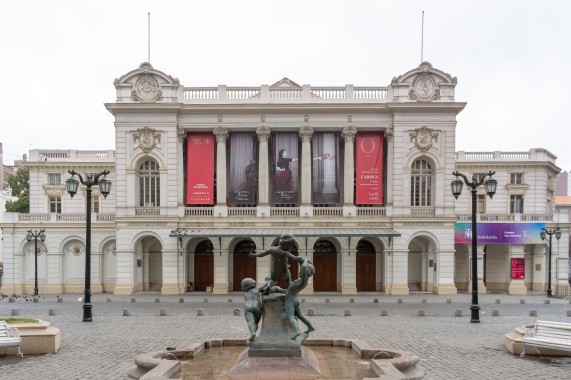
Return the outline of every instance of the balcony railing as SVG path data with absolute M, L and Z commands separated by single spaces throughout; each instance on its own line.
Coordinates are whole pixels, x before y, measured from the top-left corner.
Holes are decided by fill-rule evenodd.
M 256 217 L 257 215 L 257 211 L 256 207 L 228 207 L 228 216 L 231 217 Z
M 476 215 L 477 222 L 552 222 L 554 219 L 554 215 L 545 213 L 480 213 Z M 472 218 L 471 214 L 458 214 L 457 217 L 458 221 L 465 222 L 471 222 Z
M 329 217 L 342 217 L 343 213 L 343 208 L 341 207 L 314 207 L 313 210 L 313 216 L 324 217 L 322 216 Z
M 140 216 L 156 216 L 160 215 L 160 207 L 139 207 L 135 209 L 135 215 Z
M 213 208 L 211 207 L 185 207 L 185 216 L 198 217 L 212 217 L 213 215 Z
M 270 207 L 270 216 L 273 217 L 299 217 L 300 215 L 300 211 L 299 207 Z
M 386 216 L 386 208 L 384 207 L 357 207 L 357 216 L 375 217 Z
M 86 222 L 86 213 L 18 213 L 17 216 L 16 222 L 44 223 L 59 222 L 65 223 L 66 222 Z M 92 216 L 92 222 L 113 222 L 115 218 L 115 214 L 105 213 L 92 213 L 95 217 Z
M 414 216 L 424 217 L 435 216 L 435 207 L 412 207 L 411 210 L 411 215 Z

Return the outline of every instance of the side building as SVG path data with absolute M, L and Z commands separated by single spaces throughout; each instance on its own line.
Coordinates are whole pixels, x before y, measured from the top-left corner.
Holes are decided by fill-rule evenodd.
M 456 116 L 467 104 L 455 101 L 456 78 L 425 63 L 393 79 L 388 87 L 320 87 L 300 85 L 287 78 L 261 87 L 182 87 L 178 80 L 145 63 L 114 81 L 118 98 L 105 106 L 114 117 L 116 152 L 54 151 L 30 151 L 31 204 L 31 214 L 6 214 L 3 222 L 6 270 L 3 293 L 30 293 L 34 286 L 33 242 L 26 242 L 26 230 L 46 228 L 46 241 L 40 246 L 40 293 L 81 292 L 84 273 L 85 247 L 85 197 L 78 193 L 72 200 L 64 190 L 69 168 L 85 174 L 111 170 L 112 191 L 106 199 L 94 198 L 92 233 L 92 290 L 123 294 L 154 289 L 166 294 L 211 290 L 218 295 L 240 290 L 240 281 L 247 276 L 261 281 L 269 271 L 269 257 L 251 259 L 248 252 L 264 250 L 276 244 L 282 232 L 295 235 L 296 254 L 313 261 L 317 272 L 304 292 L 337 291 L 346 294 L 368 291 L 399 295 L 417 291 L 451 294 L 470 289 L 467 214 L 471 212 L 468 191 L 456 201 L 450 190 L 454 169 L 470 175 L 495 170 L 499 188 L 493 199 L 478 199 L 478 218 L 500 237 L 478 245 L 481 290 L 499 290 L 519 294 L 547 287 L 546 245 L 539 237 L 540 227 L 561 227 L 564 241 L 569 239 L 569 219 L 554 213 L 554 176 L 560 171 L 552 154 L 540 148 L 520 153 L 491 152 L 473 153 L 455 151 Z M 552 284 L 563 285 L 567 280 L 568 246 L 553 246 Z M 292 277 L 297 277 L 297 266 L 292 265 Z M 517 276 L 511 266 L 515 258 Z

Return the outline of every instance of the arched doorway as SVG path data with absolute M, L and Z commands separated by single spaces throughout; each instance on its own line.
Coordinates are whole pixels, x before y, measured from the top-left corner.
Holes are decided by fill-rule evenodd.
M 162 245 L 159 239 L 154 236 L 145 236 L 136 242 L 134 249 L 136 258 L 136 263 L 134 284 L 137 290 L 152 291 L 159 291 L 162 289 L 163 281 L 162 250 Z
M 256 259 L 249 256 L 249 252 L 255 252 L 256 246 L 254 242 L 250 240 L 242 240 L 235 246 L 233 254 L 233 285 L 232 289 L 235 291 L 241 291 L 241 283 L 243 279 L 248 277 L 251 278 L 256 279 Z
M 214 266 L 213 245 L 210 240 L 204 240 L 197 245 L 194 254 L 194 290 L 199 291 L 205 291 L 207 286 L 213 286 L 214 280 Z
M 319 240 L 314 244 L 313 251 L 313 263 L 315 267 L 314 284 L 314 291 L 337 291 L 337 251 L 334 244 L 326 240 Z
M 375 272 L 376 274 L 376 252 L 374 246 L 368 241 L 364 240 L 360 240 L 357 245 L 356 262 L 356 283 L 357 291 L 375 291 L 376 279 Z

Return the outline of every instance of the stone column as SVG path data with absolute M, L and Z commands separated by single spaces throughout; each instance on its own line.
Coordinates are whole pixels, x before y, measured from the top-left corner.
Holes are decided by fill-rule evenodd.
M 179 294 L 178 264 L 178 260 L 179 252 L 177 249 L 162 249 L 162 283 L 161 294 Z
M 387 182 L 385 198 L 386 214 L 388 216 L 393 216 L 393 201 L 394 173 L 393 169 L 394 163 L 394 147 L 393 128 L 391 127 L 386 129 L 384 137 L 387 141 L 387 163 L 386 182 Z
M 533 268 L 532 291 L 546 291 L 546 273 L 547 269 L 548 261 L 546 253 L 545 245 L 541 244 L 537 244 L 534 248 L 533 259 Z
M 487 289 L 483 280 L 484 272 L 485 271 L 484 264 L 484 251 L 485 245 L 480 243 L 477 247 L 477 270 L 478 294 L 486 294 Z M 472 248 L 471 243 L 468 248 L 468 260 L 467 264 L 468 268 L 467 267 L 468 272 L 469 280 L 468 292 L 472 293 L 471 268 L 471 260 L 472 254 L 471 252 Z
M 341 290 L 342 294 L 357 294 L 356 279 L 356 249 L 351 248 L 356 247 L 358 238 L 352 237 L 354 238 L 341 238 L 343 244 L 346 248 L 341 251 Z
M 262 126 L 257 128 L 256 132 L 258 137 L 259 145 L 258 177 L 258 194 L 257 217 L 270 217 L 270 208 L 268 200 L 269 188 L 269 169 L 268 164 L 269 160 L 268 153 L 268 140 L 270 136 L 270 128 L 266 126 Z
M 133 258 L 134 250 L 126 250 L 116 249 L 116 282 L 113 293 L 116 295 L 128 295 L 132 294 L 133 290 Z
M 311 139 L 313 132 L 313 128 L 309 126 L 304 126 L 300 128 L 299 134 L 302 144 L 301 176 L 301 201 L 300 214 L 302 217 L 307 216 L 313 216 L 313 209 L 311 201 L 312 180 L 311 173 L 312 160 L 311 153 Z
M 454 282 L 454 250 L 441 250 L 437 252 L 437 269 L 436 273 L 438 281 L 437 287 L 437 294 L 457 294 L 457 289 Z
M 507 246 L 508 252 L 507 273 L 509 285 L 508 288 L 508 294 L 516 294 L 523 295 L 527 294 L 527 288 L 524 282 L 524 279 L 511 279 L 511 260 L 519 258 L 525 258 L 524 245 L 517 245 L 513 244 Z
M 214 279 L 213 294 L 228 294 L 229 282 L 228 251 L 229 238 L 210 237 L 211 242 L 213 243 L 214 265 Z
M 358 130 L 353 126 L 348 126 L 343 129 L 342 134 L 345 142 L 344 155 L 344 192 L 343 215 L 345 217 L 356 217 L 356 208 L 353 202 L 354 200 L 354 174 L 355 170 L 354 147 L 355 136 Z
M 228 132 L 226 128 L 220 126 L 215 128 L 213 132 L 216 137 L 217 146 L 216 169 L 217 203 L 214 208 L 214 217 L 227 217 L 228 211 L 226 201 L 226 181 L 227 177 L 226 168 L 226 141 L 228 137 Z

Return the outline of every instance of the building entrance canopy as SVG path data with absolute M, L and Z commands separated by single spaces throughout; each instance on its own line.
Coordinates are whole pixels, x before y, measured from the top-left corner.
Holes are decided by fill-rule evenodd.
M 296 237 L 319 237 L 342 236 L 383 237 L 398 237 L 402 235 L 393 229 L 383 228 L 354 229 L 348 228 L 281 228 L 261 229 L 263 228 L 225 229 L 212 228 L 206 229 L 175 230 L 171 232 L 170 237 L 194 237 L 205 236 L 228 237 L 278 237 L 284 234 L 290 234 Z

